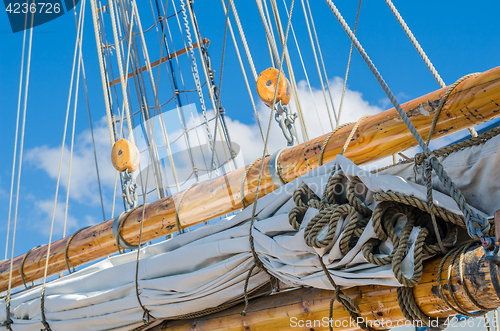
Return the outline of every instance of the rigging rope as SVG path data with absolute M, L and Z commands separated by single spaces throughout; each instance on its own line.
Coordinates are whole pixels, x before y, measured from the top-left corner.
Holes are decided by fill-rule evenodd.
M 445 83 L 422 48 L 421 46 L 394 5 L 391 0 L 384 0 L 408 37 L 422 59 L 426 65 L 433 76 L 440 86 L 442 88 L 446 87 Z M 477 136 L 477 133 L 473 127 L 468 129 L 473 138 Z
M 235 20 L 243 45 L 248 62 L 255 82 L 257 82 L 258 75 L 257 74 L 253 60 L 248 45 L 247 40 L 245 36 L 243 28 L 241 24 L 237 10 L 233 1 L 231 8 L 234 16 Z M 222 1 L 224 7 L 224 11 L 226 10 L 225 7 L 223 0 Z M 232 32 L 231 24 L 230 28 Z
M 254 248 L 254 242 L 252 232 L 256 214 L 257 202 L 265 162 L 261 162 L 254 200 L 249 231 L 249 239 L 251 250 L 254 260 L 254 265 L 249 271 L 245 285 L 244 291 L 245 301 L 245 307 L 241 315 L 245 315 L 249 304 L 247 291 L 248 281 L 255 266 L 263 269 L 273 280 L 273 276 L 269 274 L 269 273 L 260 260 Z M 283 61 L 287 47 L 288 34 L 289 32 L 294 5 L 295 0 L 292 0 L 284 39 L 282 45 L 283 51 L 279 62 L 276 86 L 279 86 L 282 71 Z M 265 158 L 267 146 L 271 129 L 271 126 L 273 119 L 274 110 L 276 102 L 278 89 L 275 89 L 267 130 L 263 151 L 262 160 Z
M 331 126 L 332 131 L 334 127 L 326 95 L 325 88 L 322 75 L 319 64 L 316 50 L 313 39 L 307 14 L 304 2 L 304 0 L 301 0 L 302 8 L 303 8 L 304 16 L 308 32 L 313 53 L 318 74 L 320 81 L 322 92 L 325 102 L 327 112 Z M 336 115 L 335 114 L 335 109 L 332 109 L 336 123 L 335 127 L 338 126 L 338 119 Z M 325 78 L 328 79 L 328 77 Z
M 486 219 L 471 208 L 470 207 L 461 193 L 449 177 L 441 164 L 431 152 L 423 140 L 421 136 L 406 114 L 371 60 L 366 53 L 357 39 L 354 35 L 338 10 L 331 0 L 325 0 L 343 28 L 351 40 L 375 77 L 386 94 L 401 118 L 412 134 L 426 155 L 429 155 L 433 169 L 435 170 L 438 177 L 457 204 L 460 209 L 464 214 L 467 224 L 467 230 L 470 237 L 478 239 L 488 232 L 490 226 Z
M 337 126 L 340 121 L 341 114 L 344 100 L 347 83 L 350 67 L 352 55 L 354 44 L 355 43 L 351 42 L 350 50 L 348 60 L 345 76 L 343 86 L 341 97 L 338 114 L 338 119 Z M 359 17 L 362 1 L 363 0 L 360 0 L 358 6 L 354 30 L 353 34 L 356 35 L 358 25 Z
M 125 109 L 125 111 L 129 136 L 129 139 L 132 145 L 135 145 L 135 137 L 134 135 L 129 106 L 127 87 L 126 83 L 127 79 L 124 73 L 121 54 L 120 48 L 119 46 L 115 48 L 119 71 L 120 77 L 120 83 L 122 92 L 123 100 L 123 106 Z M 113 0 L 109 0 L 109 9 L 113 33 L 115 44 L 118 44 L 119 39 L 118 35 L 114 7 L 112 1 Z
M 56 210 L 59 189 L 61 176 L 61 171 L 63 159 L 66 136 L 68 123 L 70 106 L 72 87 L 75 67 L 78 51 L 81 56 L 84 19 L 84 14 L 86 1 L 83 0 L 81 7 L 74 53 L 72 73 L 70 83 L 70 91 L 69 95 L 65 121 L 60 156 L 54 201 L 48 242 L 45 260 L 44 274 L 40 297 L 42 322 L 45 331 L 49 331 L 51 330 L 50 326 L 46 320 L 45 311 L 45 288 L 47 278 L 50 255 Z M 76 91 L 79 84 L 79 78 L 81 61 L 78 61 L 78 68 L 76 86 Z M 75 110 L 76 108 L 76 101 L 75 103 Z M 69 192 L 69 185 L 68 190 Z
M 250 99 L 254 113 L 259 129 L 263 143 L 264 141 L 264 135 L 254 100 L 243 63 L 241 57 L 239 50 L 233 30 L 232 25 L 230 21 L 228 21 L 229 27 L 233 42 L 239 62 L 240 66 L 244 79 Z M 255 82 L 257 81 L 257 75 L 255 71 L 255 67 L 252 60 L 251 56 L 241 24 L 238 17 L 234 2 L 232 0 L 231 8 L 237 24 L 240 35 L 243 41 L 244 46 L 248 61 L 250 65 Z M 225 14 L 227 15 L 227 9 L 225 5 L 224 0 L 221 0 Z
M 19 198 L 22 163 L 24 142 L 25 130 L 26 115 L 29 79 L 31 60 L 32 41 L 33 31 L 33 24 L 34 20 L 32 13 L 31 22 L 30 36 L 29 38 L 25 88 L 24 89 L 24 98 L 23 113 L 20 144 L 19 151 L 19 158 L 18 169 L 16 194 L 14 212 L 14 217 L 12 235 L 11 254 L 9 272 L 8 288 L 6 298 L 5 296 L 6 304 L 6 320 L 5 325 L 7 329 L 12 330 L 11 325 L 13 322 L 10 317 L 11 292 L 12 286 L 12 276 L 14 255 L 15 241 L 17 226 L 17 222 Z M 24 27 L 22 59 L 19 92 L 17 119 L 19 119 L 21 98 L 20 97 L 22 90 L 22 80 L 23 76 L 22 71 L 24 60 L 24 55 L 26 40 L 27 12 L 25 18 L 25 23 Z M 16 144 L 17 146 L 18 127 L 16 124 Z M 12 176 L 12 183 L 14 180 L 14 170 Z M 13 169 L 15 169 L 15 156 L 14 161 Z M 11 197 L 10 202 L 12 199 L 12 188 L 11 191 Z
M 216 119 L 216 126 L 214 130 L 215 131 L 219 130 L 219 134 L 221 141 L 226 141 L 226 145 L 223 149 L 228 165 L 229 170 L 232 170 L 226 148 L 227 147 L 231 153 L 231 157 L 233 157 L 233 162 L 236 168 L 238 167 L 233 151 L 228 129 L 223 114 L 223 109 L 219 109 L 216 105 L 220 99 L 220 92 L 217 93 L 214 80 L 214 74 L 210 64 L 211 62 L 207 50 L 199 46 L 198 49 L 203 69 L 208 85 L 209 97 L 210 95 L 215 117 L 220 116 L 221 120 L 219 123 Z M 201 35 L 194 11 L 193 11 L 191 1 L 187 5 L 190 17 L 194 27 L 196 40 L 199 45 L 201 41 Z M 214 146 L 215 144 L 216 134 L 214 134 Z
M 111 113 L 110 94 L 107 76 L 105 73 L 105 64 L 102 52 L 102 45 L 100 37 L 100 31 L 97 21 L 98 23 L 97 7 L 96 0 L 90 0 L 93 21 L 97 52 L 100 71 L 102 85 L 104 97 L 105 104 L 106 116 L 111 146 L 115 144 L 115 134 L 113 130 L 114 126 Z
M 165 144 L 167 149 L 167 153 L 172 172 L 176 186 L 178 192 L 180 188 L 176 169 L 173 158 L 169 140 L 164 121 L 159 106 L 157 92 L 158 94 L 157 87 L 159 83 L 159 78 L 160 70 L 158 76 L 158 80 L 156 84 L 155 83 L 153 75 L 146 43 L 145 41 L 139 14 L 135 1 L 133 1 L 132 4 L 133 11 L 135 14 L 143 48 L 143 52 L 145 59 L 147 70 L 149 72 L 150 82 L 151 82 L 155 100 L 155 109 L 157 108 L 160 114 L 159 118 L 160 122 L 160 126 L 165 140 Z M 164 48 L 162 46 L 161 51 L 160 58 L 162 58 Z M 149 164 L 148 166 L 148 172 L 149 170 Z M 152 154 L 152 151 L 149 152 Z
M 264 26 L 266 37 L 266 39 L 270 48 L 271 54 L 272 52 L 271 61 L 273 62 L 273 57 L 274 58 L 277 64 L 280 57 L 278 51 L 275 39 L 269 26 L 262 5 L 262 0 L 255 0 L 262 22 Z M 274 63 L 273 63 L 273 67 L 274 67 Z
M 13 193 L 15 178 L 15 172 L 17 156 L 17 149 L 19 133 L 19 124 L 21 104 L 22 92 L 23 78 L 23 74 L 25 54 L 26 39 L 26 35 L 27 15 L 25 15 L 25 26 L 23 38 L 23 44 L 21 60 L 20 77 L 19 86 L 18 101 L 16 123 L 15 136 L 12 169 L 11 181 L 11 185 L 9 199 L 9 206 L 7 226 L 6 236 L 5 261 L 8 256 L 8 249 L 11 218 L 12 203 Z
M 74 106 L 73 119 L 70 152 L 68 168 L 68 179 L 66 191 L 65 213 L 64 215 L 63 232 L 62 237 L 64 238 L 66 235 L 67 223 L 69 204 L 69 200 L 71 180 L 71 176 L 73 156 L 76 124 L 77 107 L 80 77 L 81 68 L 82 60 L 82 51 L 83 29 L 83 22 L 84 20 L 80 18 L 82 23 L 80 29 L 77 33 L 78 49 L 79 47 L 78 57 L 77 74 L 75 90 Z M 71 91 L 68 100 L 68 108 L 71 101 Z
M 295 33 L 292 23 L 291 28 L 292 34 L 294 38 L 295 43 L 299 56 L 305 76 L 308 87 L 316 114 L 318 118 L 318 121 L 320 125 L 321 131 L 324 135 L 324 131 L 321 118 L 318 111 L 314 96 L 312 90 L 311 86 L 305 65 L 303 60 L 302 55 Z M 285 0 L 283 0 L 283 1 L 287 15 L 288 15 L 288 11 Z M 328 108 L 328 104 L 327 106 L 327 112 L 329 116 L 330 116 Z M 331 121 L 331 116 L 330 119 Z M 332 128 L 333 130 L 333 125 Z
M 285 58 L 285 62 L 287 67 L 291 85 L 292 89 L 292 94 L 296 108 L 297 113 L 303 132 L 304 141 L 308 141 L 309 138 L 306 125 L 301 106 L 296 82 L 294 72 L 288 52 L 287 48 L 284 52 Z M 270 0 L 271 5 L 278 30 L 278 34 L 281 42 L 283 42 L 283 30 L 279 13 L 276 2 L 276 0 Z
M 322 66 L 323 73 L 325 78 L 327 88 L 331 104 L 334 116 L 337 124 L 337 128 L 339 125 L 339 117 L 336 113 L 334 104 L 330 87 L 328 75 L 326 69 L 324 62 L 320 45 L 318 37 L 316 31 L 315 27 L 314 20 L 311 9 L 310 10 L 309 0 L 306 0 L 306 2 L 309 14 L 311 24 L 312 28 L 314 34 L 319 56 Z

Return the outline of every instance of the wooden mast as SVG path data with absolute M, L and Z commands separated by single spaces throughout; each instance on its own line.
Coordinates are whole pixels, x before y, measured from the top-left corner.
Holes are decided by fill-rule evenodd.
M 500 66 L 474 77 L 465 80 L 456 87 L 449 97 L 439 116 L 433 138 L 441 137 L 487 121 L 496 118 L 500 115 Z M 416 142 L 400 118 L 395 109 L 390 109 L 364 120 L 361 124 L 345 155 L 357 164 L 362 164 L 387 156 L 414 146 Z M 179 208 L 179 214 L 181 227 L 187 227 L 241 209 L 240 183 L 246 168 L 240 168 L 218 178 L 201 183 L 188 191 L 185 195 Z M 117 251 L 116 242 L 112 229 L 113 220 L 109 220 L 76 233 L 69 246 L 68 253 L 69 266 L 75 266 L 107 256 Z M 288 182 L 318 167 L 318 157 L 326 135 L 319 137 L 284 151 L 277 160 L 279 173 L 284 182 Z M 150 204 L 145 209 L 145 218 L 143 224 L 143 242 L 155 239 L 177 231 L 175 217 L 175 205 L 182 194 L 178 193 Z M 443 88 L 401 105 L 422 136 L 426 137 L 439 101 L 447 89 Z M 25 259 L 23 270 L 27 283 L 43 277 L 47 245 L 32 249 Z M 52 243 L 48 267 L 48 275 L 66 270 L 65 253 L 66 244 L 70 236 Z M 132 245 L 137 245 L 143 209 L 137 209 L 125 219 L 121 234 L 125 241 Z M 339 130 L 331 138 L 325 148 L 324 163 L 333 161 L 342 148 L 354 124 L 352 124 Z M 248 173 L 244 191 L 245 201 L 250 204 L 253 200 L 261 163 L 257 162 Z M 259 197 L 266 195 L 276 189 L 271 177 L 268 166 L 271 157 L 267 157 L 264 161 L 264 168 Z M 12 283 L 13 287 L 22 285 L 21 266 L 25 254 L 14 258 L 13 264 Z M 2 261 L 0 265 L 0 291 L 6 291 L 8 282 L 10 261 Z
M 185 331 L 189 330 L 204 331 L 220 330 L 233 331 L 270 330 L 329 330 L 320 322 L 329 317 L 329 302 L 335 292 L 311 288 L 303 288 L 295 290 L 251 300 L 245 317 L 240 316 L 245 304 L 239 305 L 221 312 L 194 319 L 167 321 L 147 330 L 154 331 L 164 330 L 175 331 Z M 491 277 L 489 263 L 484 260 L 484 248 L 480 247 L 465 253 L 464 283 L 460 282 L 458 261 L 454 262 L 451 274 L 451 286 L 455 297 L 463 309 L 471 313 L 479 310 L 465 293 L 465 286 L 470 292 L 472 297 L 483 306 L 490 309 L 500 308 L 500 299 L 494 289 Z M 359 286 L 342 291 L 357 303 L 361 311 L 360 315 L 364 322 L 375 329 L 390 329 L 391 327 L 404 326 L 405 319 L 398 304 L 396 287 L 383 286 Z M 446 318 L 457 315 L 439 295 L 437 274 L 439 265 L 443 257 L 439 256 L 425 262 L 422 279 L 413 289 L 415 300 L 421 311 L 432 319 L 439 318 Z M 360 330 L 351 320 L 349 315 L 340 303 L 336 302 L 333 310 L 334 330 Z M 449 295 L 447 280 L 447 268 L 451 255 L 444 264 L 440 279 L 443 292 L 454 308 L 458 309 Z M 472 329 L 480 329 L 478 321 L 474 321 L 475 325 Z

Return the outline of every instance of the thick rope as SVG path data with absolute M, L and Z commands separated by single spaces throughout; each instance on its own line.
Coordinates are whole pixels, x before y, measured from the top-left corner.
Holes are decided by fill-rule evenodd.
M 354 125 L 348 137 L 345 142 L 343 147 L 340 153 L 340 155 L 343 155 L 350 143 L 359 126 L 363 120 L 370 117 L 370 115 L 366 115 L 357 120 L 357 121 Z
M 410 120 L 408 116 L 404 111 L 392 92 L 357 39 L 354 35 L 338 10 L 331 0 L 325 0 L 343 28 L 372 72 L 403 121 L 410 131 L 426 155 L 430 155 L 431 151 L 422 139 L 422 137 Z M 481 215 L 472 210 L 461 193 L 457 188 L 448 175 L 439 161 L 431 155 L 431 164 L 438 177 L 457 204 L 463 213 L 466 221 L 468 234 L 473 238 L 478 239 L 489 231 L 490 226 L 487 220 Z
M 336 132 L 342 128 L 351 124 L 353 124 L 352 122 L 350 123 L 346 123 L 336 127 L 333 131 L 329 133 L 323 142 L 322 146 L 321 147 L 319 156 L 318 161 L 318 165 L 321 166 L 323 165 L 323 159 L 325 150 L 328 143 L 330 139 Z
M 246 56 L 255 82 L 257 81 L 258 77 L 255 67 L 247 41 L 240 19 L 236 8 L 234 3 L 233 1 L 231 8 L 231 9 L 233 13 L 240 37 L 242 41 Z M 222 2 L 224 6 L 224 10 L 226 10 L 225 7 L 223 0 L 222 1 Z
M 440 86 L 442 88 L 446 87 L 446 84 L 440 76 L 430 60 L 409 28 L 394 5 L 391 0 L 384 0 L 396 18 L 413 45 L 424 62 L 433 76 Z M 477 133 L 474 128 L 469 128 L 468 130 L 473 137 L 477 136 Z
M 434 115 L 431 125 L 426 143 L 427 147 L 428 146 L 432 137 L 440 113 L 449 96 L 456 87 L 457 86 L 463 81 L 471 77 L 475 77 L 481 73 L 473 73 L 464 76 L 459 79 L 453 84 L 448 87 L 445 94 L 444 94 L 439 103 Z M 477 137 L 477 134 L 474 130 L 474 134 L 472 131 L 471 133 L 472 137 Z M 385 1 L 389 1 L 391 0 L 387 0 Z
M 432 154 L 436 156 L 436 157 L 445 158 L 454 153 L 471 147 L 483 145 L 488 141 L 499 134 L 500 134 L 500 127 L 496 127 L 479 135 L 476 137 L 472 137 L 466 140 L 447 146 L 445 146 L 437 150 L 432 151 Z M 419 166 L 423 163 L 425 155 L 421 154 L 415 155 L 415 158 L 409 158 L 401 153 L 397 153 L 405 159 L 401 161 L 397 164 L 404 164 L 415 163 Z M 378 169 L 371 172 L 373 173 L 377 173 L 391 168 L 395 165 L 389 165 Z

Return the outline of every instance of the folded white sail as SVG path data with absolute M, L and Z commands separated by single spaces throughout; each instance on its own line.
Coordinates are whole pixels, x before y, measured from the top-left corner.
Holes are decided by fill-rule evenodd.
M 245 279 L 254 262 L 249 242 L 249 229 L 252 206 L 234 216 L 175 237 L 171 240 L 142 248 L 139 263 L 138 284 L 141 303 L 157 318 L 167 318 L 196 312 L 242 298 Z M 307 174 L 259 200 L 257 207 L 258 216 L 253 231 L 256 252 L 267 270 L 288 287 L 306 286 L 324 289 L 332 289 L 318 259 L 319 253 L 337 285 L 344 287 L 370 284 L 400 286 L 389 265 L 377 266 L 368 262 L 361 251 L 362 244 L 376 236 L 371 219 L 355 246 L 345 256 L 340 249 L 340 239 L 347 222 L 340 220 L 332 245 L 319 249 L 307 246 L 304 240 L 304 228 L 318 211 L 309 207 L 298 232 L 289 224 L 288 213 L 295 205 L 291 198 L 295 189 L 304 183 L 320 197 L 335 164 L 328 164 Z M 52 330 L 128 330 L 141 325 L 144 313 L 137 300 L 135 278 L 137 252 L 131 252 L 109 258 L 70 275 L 47 284 L 45 295 L 45 313 Z M 500 137 L 495 137 L 482 146 L 472 147 L 448 156 L 443 162 L 446 170 L 472 204 L 490 216 L 495 210 L 500 193 L 498 187 L 500 174 L 496 169 L 499 162 Z M 339 156 L 337 162 L 347 178 L 359 177 L 368 190 L 364 203 L 372 210 L 377 203 L 370 198 L 377 192 L 395 191 L 426 200 L 426 187 L 411 182 L 414 176 L 412 165 L 397 166 L 376 175 L 359 168 L 346 158 Z M 14 295 L 10 305 L 14 331 L 37 330 L 41 329 L 40 291 L 39 287 Z M 413 249 L 420 227 L 415 227 L 411 234 L 402 268 L 406 278 L 413 275 Z M 462 215 L 455 202 L 445 194 L 434 191 L 435 204 L 457 214 Z M 269 276 L 262 270 L 255 268 L 248 287 L 249 292 L 270 281 Z M 388 239 L 381 246 L 387 249 L 379 255 L 391 254 L 392 242 Z M 0 302 L 0 321 L 6 320 L 5 301 Z M 401 218 L 395 228 L 399 232 L 406 219 Z M 401 177 L 387 174 L 398 173 Z M 436 180 L 436 188 L 441 190 Z

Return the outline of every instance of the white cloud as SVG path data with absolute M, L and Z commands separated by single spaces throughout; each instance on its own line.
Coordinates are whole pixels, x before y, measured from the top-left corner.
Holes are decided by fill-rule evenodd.
M 94 206 L 100 204 L 100 201 L 96 177 L 96 171 L 93 151 L 90 130 L 86 130 L 75 136 L 75 145 L 73 153 L 70 186 L 70 199 L 74 199 L 81 203 Z M 94 124 L 94 136 L 98 160 L 99 170 L 101 185 L 112 190 L 114 186 L 115 171 L 111 163 L 110 158 L 111 149 L 106 121 L 104 117 L 102 120 Z M 57 179 L 59 166 L 61 146 L 53 147 L 45 145 L 30 149 L 26 153 L 26 160 L 33 166 L 44 171 L 51 179 Z M 68 175 L 70 151 L 70 144 L 68 138 L 65 146 L 62 166 L 61 169 L 61 185 L 64 189 L 59 192 L 59 196 L 64 196 L 68 186 Z M 111 197 L 105 198 L 105 201 L 110 201 Z
M 309 140 L 332 131 L 323 94 L 321 90 L 312 87 L 312 96 L 305 81 L 298 82 L 298 94 L 305 120 Z M 248 125 L 226 117 L 228 124 L 231 139 L 242 147 L 245 164 L 249 164 L 254 160 L 262 156 L 263 146 L 262 138 L 257 123 Z M 377 106 L 371 105 L 364 99 L 362 93 L 346 88 L 343 108 L 340 123 L 354 122 L 365 115 L 372 115 L 384 110 Z M 286 146 L 286 140 L 273 117 L 271 128 L 268 149 L 270 153 Z M 337 111 L 341 96 L 343 84 L 343 79 L 336 77 L 329 82 L 334 104 Z M 259 118 L 265 135 L 267 131 L 267 127 L 269 122 L 270 110 L 256 97 Z M 299 141 L 303 141 L 300 125 L 297 125 L 299 138 Z M 292 98 L 290 105 L 295 112 L 295 105 Z M 333 114 L 331 114 L 333 125 L 335 126 Z M 327 94 L 327 99 L 329 102 L 329 95 Z
M 35 209 L 38 214 L 38 221 L 31 225 L 44 234 L 48 234 L 50 230 L 50 226 L 52 218 L 53 212 L 54 202 L 53 198 L 48 200 L 41 200 L 35 201 Z M 61 236 L 63 232 L 65 213 L 65 204 L 59 201 L 56 207 L 54 221 L 54 230 L 53 234 L 54 238 Z M 71 234 L 80 227 L 87 224 L 82 224 L 80 225 L 77 219 L 68 213 L 67 220 L 67 224 L 66 235 Z

